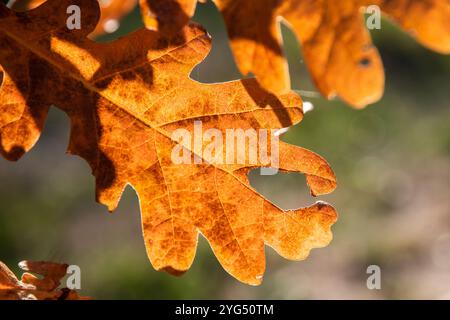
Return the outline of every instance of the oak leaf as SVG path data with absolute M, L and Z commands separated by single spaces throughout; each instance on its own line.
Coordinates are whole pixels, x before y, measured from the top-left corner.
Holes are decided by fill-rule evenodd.
M 146 27 L 152 30 L 157 30 L 169 34 L 177 33 L 184 25 L 188 24 L 189 20 L 194 14 L 197 2 L 198 1 L 186 0 L 163 0 L 157 1 L 139 0 L 139 3 L 144 23 Z M 206 2 L 206 0 L 197 0 L 200 2 Z
M 66 288 L 59 289 L 62 279 L 66 276 L 68 265 L 49 262 L 42 262 L 24 261 L 19 263 L 19 267 L 26 272 L 22 276 L 21 280 L 17 279 L 13 272 L 0 260 L 0 300 L 85 300 L 90 298 L 84 297 L 80 297 L 76 291 Z
M 88 162 L 96 179 L 96 199 L 112 211 L 116 208 L 126 185 L 132 185 L 140 200 L 143 232 L 149 259 L 155 268 L 177 274 L 185 272 L 193 264 L 199 231 L 205 236 L 223 267 L 240 281 L 254 285 L 260 284 L 265 268 L 264 244 L 269 245 L 285 258 L 296 260 L 305 259 L 312 248 L 327 246 L 332 237 L 330 228 L 338 216 L 332 206 L 321 202 L 309 207 L 291 211 L 283 211 L 260 195 L 250 184 L 247 175 L 250 170 L 266 166 L 260 162 L 253 164 L 245 157 L 243 164 L 218 164 L 186 143 L 181 146 L 203 160 L 201 164 L 174 164 L 170 155 L 179 144 L 172 134 L 181 127 L 193 134 L 196 121 L 202 121 L 204 130 L 215 128 L 225 134 L 226 129 L 281 129 L 297 123 L 303 118 L 301 99 L 293 93 L 274 95 L 262 89 L 254 79 L 214 84 L 202 84 L 189 78 L 190 71 L 208 55 L 211 44 L 207 33 L 199 25 L 189 24 L 177 35 L 167 38 L 161 33 L 143 29 L 110 43 L 96 43 L 86 37 L 95 27 L 99 14 L 98 3 L 93 0 L 49 0 L 39 8 L 23 13 L 17 13 L 0 4 L 0 63 L 5 73 L 0 91 L 0 151 L 7 159 L 16 160 L 32 148 L 41 133 L 49 106 L 54 105 L 67 113 L 72 124 L 68 152 L 82 157 Z M 308 150 L 279 142 L 279 169 L 285 172 L 303 172 L 313 195 L 329 194 L 336 186 L 335 176 L 325 160 Z M 81 6 L 83 30 L 68 30 L 65 26 L 66 8 L 69 3 Z
M 384 90 L 384 72 L 382 62 L 377 50 L 373 45 L 364 21 L 363 9 L 371 5 L 378 5 L 385 14 L 425 46 L 440 53 L 450 54 L 450 0 L 263 0 L 213 0 L 222 14 L 227 28 L 233 53 L 240 71 L 245 75 L 251 72 L 255 75 L 263 87 L 273 92 L 285 92 L 290 86 L 288 67 L 282 51 L 282 41 L 279 23 L 281 17 L 291 27 L 301 44 L 305 60 L 314 81 L 321 93 L 328 98 L 339 97 L 356 108 L 361 108 L 380 99 Z M 147 19 L 149 29 L 160 25 L 163 32 L 168 24 L 172 26 L 169 30 L 180 28 L 188 19 L 194 11 L 197 0 L 141 0 L 141 4 L 152 19 Z
M 98 0 L 101 8 L 101 14 L 100 19 L 97 26 L 94 31 L 89 36 L 94 37 L 101 35 L 105 33 L 109 33 L 114 31 L 118 25 L 118 21 L 132 11 L 136 6 L 138 0 L 110 0 L 104 1 Z M 47 0 L 15 0 L 11 2 L 11 8 L 18 11 L 24 11 L 36 8 Z

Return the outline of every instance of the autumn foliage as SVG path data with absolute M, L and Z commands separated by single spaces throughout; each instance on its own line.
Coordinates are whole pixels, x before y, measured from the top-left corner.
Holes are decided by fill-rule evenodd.
M 23 261 L 18 265 L 24 272 L 20 281 L 5 264 L 0 261 L 0 300 L 87 300 L 87 297 L 80 297 L 76 291 L 66 288 L 60 289 L 61 281 L 66 275 L 68 265 L 48 262 L 43 262 Z
M 250 186 L 246 173 L 259 165 L 210 165 L 208 159 L 201 165 L 172 165 L 170 154 L 176 142 L 170 139 L 172 132 L 180 127 L 192 129 L 193 120 L 203 120 L 203 125 L 224 130 L 228 128 L 283 128 L 299 122 L 303 118 L 301 98 L 292 93 L 276 96 L 265 91 L 252 79 L 221 84 L 205 85 L 189 79 L 190 70 L 205 57 L 210 47 L 210 40 L 202 28 L 193 24 L 187 26 L 176 36 L 169 38 L 160 33 L 143 29 L 116 41 L 99 45 L 86 37 L 95 27 L 100 13 L 96 1 L 84 0 L 74 1 L 82 7 L 84 26 L 81 30 L 71 31 L 66 28 L 66 8 L 74 0 L 50 1 L 29 12 L 19 13 L 3 8 L 0 22 L 2 46 L 1 64 L 5 71 L 1 95 L 1 152 L 7 159 L 16 160 L 33 146 L 40 134 L 50 105 L 55 105 L 67 113 L 71 120 L 70 153 L 81 156 L 88 161 L 96 178 L 97 199 L 111 210 L 115 210 L 125 185 L 130 184 L 135 188 L 140 198 L 144 236 L 149 257 L 155 268 L 178 274 L 187 270 L 193 262 L 199 230 L 208 239 L 217 257 L 226 270 L 241 281 L 251 284 L 260 284 L 265 269 L 264 244 L 269 244 L 288 259 L 304 259 L 312 248 L 324 246 L 331 240 L 330 226 L 336 221 L 336 213 L 330 205 L 322 204 L 285 213 L 265 199 Z M 312 192 L 317 195 L 331 192 L 336 184 L 333 172 L 322 158 L 304 149 L 280 143 L 280 168 L 285 171 L 305 173 Z M 39 74 L 39 81 L 32 83 L 34 74 Z M 26 21 L 37 21 L 32 26 Z
M 278 18 L 283 17 L 293 29 L 301 42 L 309 69 L 320 91 L 327 97 L 337 95 L 355 107 L 362 107 L 379 99 L 383 91 L 384 77 L 382 62 L 364 26 L 361 10 L 367 1 L 313 1 L 301 0 L 215 1 L 224 18 L 237 64 L 244 75 L 253 72 L 257 78 L 224 83 L 202 84 L 188 77 L 192 69 L 204 59 L 211 47 L 210 38 L 202 27 L 189 21 L 195 10 L 196 1 L 140 1 L 146 28 L 109 43 L 97 43 L 88 37 L 103 32 L 105 20 L 120 18 L 134 6 L 134 1 L 113 2 L 117 7 L 101 10 L 96 0 L 50 0 L 41 4 L 30 0 L 17 9 L 34 8 L 28 11 L 14 11 L 0 4 L 0 62 L 3 78 L 0 90 L 0 152 L 7 160 L 17 160 L 32 148 L 40 136 L 50 106 L 54 105 L 66 113 L 72 122 L 68 152 L 81 157 L 88 162 L 96 179 L 96 198 L 111 211 L 115 210 L 125 187 L 131 184 L 140 198 L 143 232 L 148 256 L 155 269 L 180 274 L 188 270 L 194 260 L 199 232 L 205 237 L 225 270 L 242 282 L 253 285 L 261 284 L 265 268 L 264 246 L 269 245 L 286 259 L 305 260 L 311 249 L 326 246 L 331 240 L 331 227 L 337 218 L 336 210 L 328 204 L 319 202 L 309 207 L 291 211 L 282 211 L 251 187 L 247 176 L 250 170 L 265 167 L 265 163 L 219 164 L 187 145 L 182 146 L 203 159 L 202 163 L 175 165 L 171 160 L 171 152 L 178 142 L 172 139 L 173 132 L 181 127 L 193 133 L 195 121 L 202 121 L 204 129 L 214 128 L 224 132 L 228 129 L 282 129 L 299 123 L 303 119 L 302 99 L 290 90 L 287 66 L 283 54 Z M 409 30 L 415 29 L 414 36 L 426 46 L 444 53 L 450 52 L 450 34 L 448 29 L 449 3 L 444 0 L 427 0 L 428 7 L 404 0 L 392 1 L 376 1 L 387 15 Z M 279 167 L 281 171 L 305 173 L 312 194 L 316 196 L 332 192 L 336 186 L 335 174 L 324 159 L 308 150 L 281 142 L 279 152 Z M 68 5 L 78 5 L 81 9 L 82 29 L 69 30 L 66 26 Z M 424 22 L 413 24 L 419 12 L 435 21 L 433 29 Z

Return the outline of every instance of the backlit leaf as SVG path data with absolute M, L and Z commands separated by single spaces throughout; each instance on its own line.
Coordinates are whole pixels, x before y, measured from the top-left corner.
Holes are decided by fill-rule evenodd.
M 192 68 L 203 60 L 210 50 L 210 39 L 202 28 L 194 24 L 187 25 L 177 35 L 167 38 L 161 33 L 143 29 L 111 43 L 96 43 L 86 37 L 95 28 L 99 15 L 98 3 L 92 0 L 51 0 L 29 12 L 17 13 L 0 4 L 0 63 L 4 71 L 3 83 L 0 89 L 0 151 L 7 159 L 16 160 L 31 148 L 39 137 L 50 105 L 55 105 L 70 116 L 71 132 L 68 151 L 85 159 L 89 164 L 96 179 L 97 200 L 112 210 L 116 208 L 125 187 L 131 185 L 139 196 L 145 242 L 149 258 L 156 269 L 178 274 L 188 270 L 194 259 L 199 231 L 205 236 L 223 267 L 240 281 L 255 285 L 261 283 L 265 268 L 264 244 L 269 245 L 285 258 L 298 260 L 305 259 L 311 249 L 327 245 L 332 238 L 330 227 L 336 220 L 336 211 L 329 205 L 321 202 L 309 207 L 291 211 L 283 211 L 271 203 L 251 187 L 247 175 L 250 170 L 268 166 L 260 161 L 253 163 L 247 153 L 243 163 L 220 164 L 185 141 L 181 144 L 185 150 L 194 152 L 202 163 L 174 164 L 171 153 L 180 144 L 172 136 L 181 127 L 194 136 L 196 121 L 202 121 L 203 130 L 215 128 L 225 136 L 227 130 L 268 130 L 285 128 L 298 123 L 303 116 L 301 99 L 293 93 L 274 95 L 262 89 L 254 79 L 213 84 L 203 84 L 188 78 Z M 313 196 L 331 192 L 336 186 L 335 176 L 325 160 L 308 150 L 279 142 L 279 168 L 283 171 L 304 173 Z M 70 3 L 81 6 L 83 29 L 69 31 L 66 26 L 66 8 Z
M 377 5 L 390 18 L 424 45 L 431 49 L 444 54 L 450 53 L 450 0 L 213 0 L 223 15 L 228 32 L 233 53 L 240 71 L 245 75 L 251 72 L 255 75 L 262 86 L 272 92 L 286 92 L 290 86 L 288 67 L 283 54 L 280 28 L 279 23 L 281 18 L 290 26 L 301 43 L 306 63 L 316 85 L 323 95 L 329 98 L 338 96 L 354 107 L 361 108 L 380 99 L 384 90 L 384 72 L 382 62 L 377 50 L 373 45 L 364 21 L 364 8 L 373 5 Z M 153 12 L 159 25 L 164 26 L 171 25 L 170 31 L 186 22 L 194 11 L 197 0 L 140 0 L 146 8 L 151 7 L 156 8 Z M 184 19 L 172 19 L 181 15 Z

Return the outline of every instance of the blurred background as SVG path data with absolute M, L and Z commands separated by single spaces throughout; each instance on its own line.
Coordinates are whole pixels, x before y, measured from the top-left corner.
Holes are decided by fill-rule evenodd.
M 283 174 L 261 177 L 256 172 L 251 175 L 252 184 L 259 191 L 283 209 L 294 209 L 322 200 L 332 203 L 341 216 L 333 228 L 334 240 L 327 248 L 313 250 L 308 260 L 298 262 L 286 261 L 267 246 L 267 268 L 263 284 L 256 288 L 239 283 L 222 269 L 205 240 L 201 237 L 195 262 L 190 271 L 178 278 L 153 270 L 146 256 L 141 228 L 137 196 L 131 188 L 126 189 L 118 211 L 111 214 L 94 200 L 94 181 L 87 164 L 80 158 L 65 154 L 69 133 L 68 117 L 56 108 L 52 108 L 42 136 L 35 148 L 15 164 L 0 158 L 0 258 L 18 274 L 17 263 L 22 260 L 45 260 L 80 265 L 82 272 L 82 294 L 99 299 L 413 299 L 450 299 L 450 57 L 437 54 L 425 49 L 387 21 L 383 21 L 382 28 L 371 33 L 383 57 L 387 79 L 385 96 L 380 102 L 358 112 L 340 102 L 308 97 L 303 99 L 314 104 L 315 109 L 307 113 L 303 122 L 289 130 L 283 137 L 284 141 L 310 149 L 326 158 L 338 177 L 338 188 L 333 194 L 315 199 L 309 196 L 304 177 L 299 174 Z M 205 26 L 213 38 L 213 48 L 207 59 L 192 72 L 191 77 L 202 82 L 220 82 L 241 78 L 231 55 L 222 18 L 212 3 L 198 5 L 194 20 Z M 315 91 L 301 55 L 301 49 L 292 32 L 283 26 L 283 35 L 294 89 Z M 110 41 L 142 26 L 138 9 L 120 21 L 120 27 L 115 33 L 101 37 L 98 41 Z M 382 290 L 367 290 L 368 265 L 377 265 L 381 267 Z

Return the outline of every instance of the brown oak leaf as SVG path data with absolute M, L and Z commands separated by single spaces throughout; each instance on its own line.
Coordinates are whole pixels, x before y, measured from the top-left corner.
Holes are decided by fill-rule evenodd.
M 290 86 L 288 67 L 282 51 L 282 41 L 279 23 L 281 17 L 291 27 L 301 44 L 305 60 L 313 79 L 321 93 L 328 98 L 339 97 L 356 108 L 361 108 L 380 99 L 384 90 L 384 72 L 382 62 L 378 52 L 371 42 L 370 35 L 365 26 L 363 8 L 372 5 L 378 5 L 385 14 L 425 46 L 438 52 L 446 54 L 450 53 L 450 0 L 250 0 L 213 0 L 223 15 L 228 32 L 233 53 L 240 71 L 245 75 L 251 72 L 255 74 L 261 85 L 272 92 L 285 92 Z M 179 28 L 186 23 L 194 11 L 197 0 L 141 0 L 142 11 L 157 17 L 149 20 L 149 28 L 161 25 L 161 31 Z
M 130 184 L 139 196 L 144 237 L 149 259 L 155 268 L 177 274 L 187 271 L 194 260 L 199 232 L 208 240 L 216 256 L 226 271 L 241 281 L 253 285 L 260 284 L 265 268 L 264 244 L 269 245 L 285 258 L 296 260 L 305 259 L 312 248 L 325 246 L 332 240 L 331 227 L 338 216 L 332 206 L 321 202 L 306 208 L 290 211 L 281 210 L 253 189 L 247 177 L 249 170 L 267 166 L 260 161 L 254 164 L 246 153 L 243 164 L 220 164 L 185 141 L 181 145 L 202 160 L 201 164 L 174 164 L 171 153 L 182 143 L 172 136 L 181 127 L 194 135 L 195 121 L 201 121 L 205 130 L 214 128 L 224 133 L 229 129 L 281 129 L 297 123 L 303 118 L 301 99 L 293 93 L 274 95 L 262 89 L 254 79 L 213 84 L 202 84 L 189 78 L 190 71 L 208 55 L 211 44 L 207 33 L 199 25 L 189 24 L 178 35 L 168 38 L 158 32 L 142 29 L 110 43 L 97 43 L 85 37 L 95 28 L 100 12 L 95 0 L 49 0 L 39 8 L 20 14 L 0 5 L 0 62 L 5 76 L 0 91 L 0 151 L 7 159 L 16 160 L 33 146 L 39 137 L 50 105 L 54 105 L 67 113 L 72 124 L 68 151 L 85 159 L 89 164 L 96 179 L 96 199 L 112 211 L 116 208 L 125 187 Z M 327 162 L 319 156 L 302 148 L 279 142 L 279 167 L 281 171 L 304 173 L 313 196 L 328 193 L 336 188 L 336 179 Z M 69 31 L 65 25 L 68 3 L 81 6 L 83 29 Z
M 118 21 L 132 11 L 135 7 L 138 1 L 136 0 L 110 0 L 104 1 L 98 0 L 101 8 L 101 14 L 100 19 L 97 26 L 94 31 L 90 35 L 91 37 L 95 37 L 115 30 L 118 25 Z M 36 8 L 47 0 L 14 0 L 9 2 L 12 9 L 19 11 L 24 11 Z
M 0 260 L 0 300 L 85 300 L 90 298 L 79 296 L 76 291 L 67 288 L 59 289 L 61 280 L 66 276 L 68 265 L 49 262 L 40 262 L 24 261 L 19 263 L 19 267 L 26 272 L 22 276 L 21 280 L 17 279 L 13 272 L 3 263 Z

